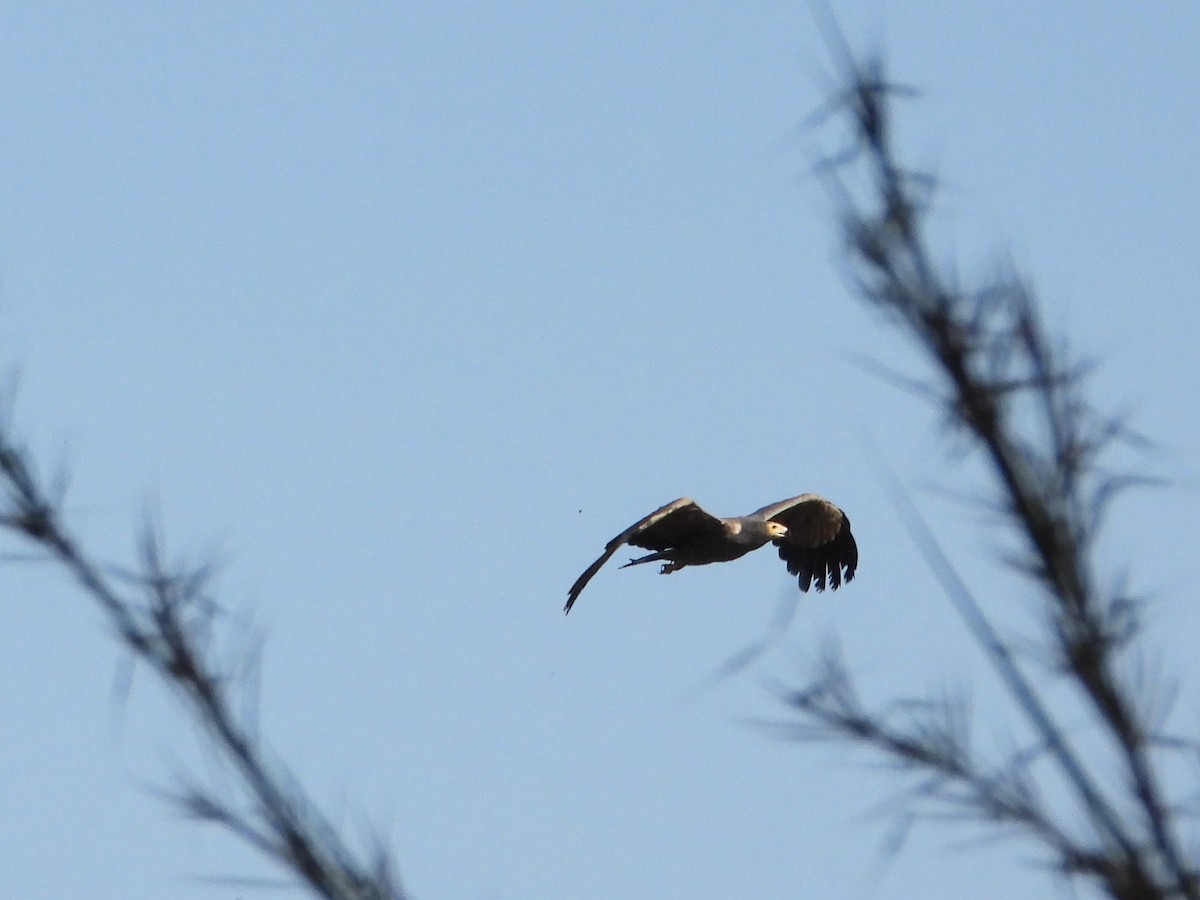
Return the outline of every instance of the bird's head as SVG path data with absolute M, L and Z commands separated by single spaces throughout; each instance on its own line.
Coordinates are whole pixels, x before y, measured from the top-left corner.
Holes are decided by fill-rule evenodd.
M 787 527 L 780 523 L 773 521 L 768 521 L 766 524 L 767 531 L 771 540 L 780 539 L 786 537 L 788 533 Z

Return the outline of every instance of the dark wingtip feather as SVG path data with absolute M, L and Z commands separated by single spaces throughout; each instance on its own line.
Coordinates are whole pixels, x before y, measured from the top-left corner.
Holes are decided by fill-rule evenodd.
M 857 546 L 849 530 L 849 524 L 847 519 L 838 535 L 830 542 L 815 548 L 798 547 L 785 541 L 775 542 L 780 558 L 786 563 L 789 573 L 797 576 L 800 590 L 805 593 L 811 588 L 822 593 L 827 587 L 831 590 L 836 590 L 853 580 L 858 562 Z

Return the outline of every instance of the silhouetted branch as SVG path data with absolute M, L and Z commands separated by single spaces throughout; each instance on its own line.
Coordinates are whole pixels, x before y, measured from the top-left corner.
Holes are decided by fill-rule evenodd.
M 1140 634 L 1139 607 L 1129 596 L 1102 591 L 1092 560 L 1093 544 L 1110 501 L 1121 491 L 1146 480 L 1104 472 L 1100 457 L 1115 442 L 1133 438 L 1120 418 L 1098 412 L 1083 393 L 1089 366 L 1074 362 L 1043 327 L 1031 288 L 1016 278 L 998 279 L 976 290 L 964 289 L 934 262 L 925 231 L 935 180 L 905 168 L 896 154 L 892 128 L 895 91 L 878 60 L 855 61 L 835 30 L 829 41 L 843 68 L 844 87 L 834 104 L 848 135 L 849 147 L 836 152 L 821 168 L 839 210 L 853 285 L 861 298 L 884 313 L 926 357 L 932 381 L 901 378 L 933 402 L 987 464 L 993 492 L 989 501 L 1020 550 L 1007 560 L 1035 590 L 1046 613 L 1047 666 L 1041 671 L 1064 676 L 1095 714 L 1096 730 L 1113 745 L 1123 773 L 1104 771 L 1079 751 L 1047 696 L 1047 686 L 1026 672 L 1008 640 L 992 625 L 977 594 L 966 585 L 902 490 L 894 488 L 895 499 L 931 566 L 1033 734 L 1035 743 L 1001 767 L 985 767 L 965 739 L 968 723 L 927 701 L 894 702 L 890 713 L 864 710 L 843 668 L 826 666 L 811 688 L 790 694 L 786 700 L 807 724 L 802 736 L 840 739 L 866 746 L 920 778 L 920 797 L 972 813 L 979 821 L 1014 827 L 1046 848 L 1064 873 L 1089 875 L 1114 898 L 1200 898 L 1198 871 L 1181 848 L 1179 810 L 1168 801 L 1153 755 L 1173 744 L 1155 731 L 1157 723 L 1137 702 L 1137 685 L 1122 678 L 1121 663 Z M 1068 828 L 1067 813 L 1043 806 L 1025 760 L 1036 757 L 1041 778 L 1054 771 L 1086 817 L 1087 827 L 1081 835 Z M 941 717 L 895 722 L 894 710 L 940 711 Z
M 70 535 L 60 513 L 60 502 L 52 501 L 36 477 L 26 452 L 15 442 L 6 425 L 0 428 L 0 481 L 7 495 L 0 513 L 0 525 L 28 541 L 71 574 L 78 585 L 106 614 L 121 643 L 174 691 L 192 719 L 202 726 L 208 749 L 234 773 L 238 802 L 226 803 L 207 790 L 192 786 L 172 798 L 188 817 L 217 824 L 272 859 L 318 896 L 335 900 L 398 900 L 404 896 L 386 854 L 378 853 L 369 865 L 361 862 L 279 762 L 273 759 L 257 736 L 253 723 L 236 714 L 231 696 L 236 680 L 221 672 L 215 648 L 217 605 L 206 595 L 212 567 L 171 565 L 166 561 L 158 535 L 148 528 L 141 543 L 139 567 L 132 571 L 100 566 Z

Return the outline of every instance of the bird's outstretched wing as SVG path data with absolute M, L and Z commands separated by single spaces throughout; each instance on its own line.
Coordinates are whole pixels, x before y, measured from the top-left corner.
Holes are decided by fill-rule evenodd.
M 643 518 L 609 541 L 603 554 L 585 570 L 571 587 L 564 612 L 568 613 L 581 592 L 589 581 L 623 544 L 628 544 L 656 551 L 672 549 L 691 538 L 721 530 L 724 526 L 720 519 L 704 511 L 690 498 L 683 497 L 667 504 Z
M 851 532 L 849 519 L 842 510 L 830 501 L 815 494 L 805 494 L 761 508 L 754 515 L 786 526 L 789 534 L 773 541 L 790 574 L 797 575 L 800 589 L 806 592 L 811 585 L 822 592 L 827 585 L 834 590 L 854 578 L 858 562 L 857 544 Z

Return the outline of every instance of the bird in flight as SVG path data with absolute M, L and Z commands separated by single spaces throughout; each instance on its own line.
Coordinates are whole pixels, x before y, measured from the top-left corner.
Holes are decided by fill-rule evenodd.
M 853 579 L 858 561 L 858 549 L 847 517 L 841 509 L 825 498 L 809 493 L 768 505 L 746 516 L 722 518 L 706 512 L 690 498 L 680 498 L 647 515 L 608 542 L 602 555 L 584 571 L 572 586 L 564 610 L 567 614 L 588 582 L 621 547 L 626 544 L 654 551 L 621 566 L 625 567 L 663 560 L 659 572 L 665 575 L 686 567 L 734 560 L 771 542 L 775 545 L 790 574 L 797 575 L 801 592 L 812 586 L 821 592 L 827 584 L 834 590 Z

